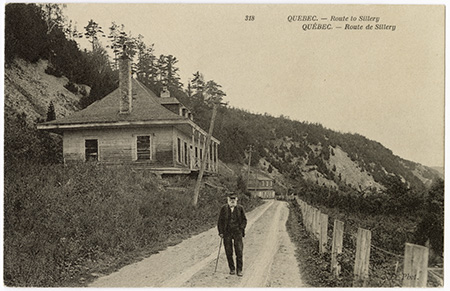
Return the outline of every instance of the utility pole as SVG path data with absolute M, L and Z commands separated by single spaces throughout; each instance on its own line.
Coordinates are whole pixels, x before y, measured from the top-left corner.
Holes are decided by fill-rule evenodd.
M 247 149 L 245 151 L 249 156 L 248 166 L 247 179 L 247 188 L 248 190 L 249 182 L 250 174 L 251 162 L 251 158 L 253 150 L 253 145 L 248 145 Z
M 206 161 L 209 154 L 209 151 L 212 134 L 214 128 L 214 124 L 217 111 L 217 108 L 220 103 L 218 102 L 214 102 L 213 105 L 213 110 L 209 130 L 206 141 L 205 150 L 204 149 L 201 165 L 199 172 L 199 174 L 195 185 L 193 199 L 193 206 L 197 206 L 200 188 L 206 165 Z

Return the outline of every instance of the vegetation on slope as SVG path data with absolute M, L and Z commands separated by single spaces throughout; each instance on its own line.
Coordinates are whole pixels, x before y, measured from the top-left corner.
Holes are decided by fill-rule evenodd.
M 74 165 L 50 164 L 46 165 L 23 162 L 10 165 L 5 173 L 4 234 L 4 272 L 5 284 L 9 286 L 73 286 L 80 285 L 79 278 L 89 276 L 94 272 L 107 272 L 104 268 L 113 268 L 121 265 L 124 258 L 134 256 L 139 252 L 153 253 L 190 235 L 215 226 L 219 208 L 226 201 L 224 192 L 206 187 L 201 193 L 197 209 L 191 206 L 193 184 L 191 180 L 169 182 L 125 167 L 110 168 L 99 165 L 82 163 Z M 240 200 L 246 209 L 251 210 L 259 200 L 249 199 L 245 196 Z M 186 190 L 181 192 L 165 189 L 166 185 L 175 186 L 183 186 Z

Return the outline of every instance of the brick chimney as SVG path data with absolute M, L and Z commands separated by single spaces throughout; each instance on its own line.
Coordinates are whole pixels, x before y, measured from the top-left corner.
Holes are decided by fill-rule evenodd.
M 132 109 L 132 79 L 131 64 L 131 60 L 125 52 L 125 45 L 124 47 L 124 51 L 123 55 L 119 58 L 119 89 L 121 98 L 120 101 L 120 114 L 129 114 Z
M 163 88 L 160 94 L 161 99 L 162 98 L 166 98 L 170 97 L 170 92 L 167 87 L 168 86 L 163 86 Z

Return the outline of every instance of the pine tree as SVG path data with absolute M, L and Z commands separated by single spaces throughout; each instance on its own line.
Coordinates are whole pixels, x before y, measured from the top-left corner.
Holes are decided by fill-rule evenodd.
M 56 119 L 56 115 L 54 105 L 52 101 L 51 101 L 49 106 L 48 108 L 47 117 L 46 121 L 51 121 Z
M 84 35 L 89 39 L 89 41 L 92 45 L 92 51 L 93 53 L 98 46 L 99 46 L 98 41 L 98 36 L 106 37 L 103 33 L 102 28 L 95 21 L 91 19 L 86 27 L 84 27 L 86 31 Z

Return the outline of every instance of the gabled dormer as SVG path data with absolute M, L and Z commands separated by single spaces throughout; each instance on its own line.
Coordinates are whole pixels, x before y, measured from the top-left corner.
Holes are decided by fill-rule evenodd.
M 191 120 L 193 120 L 193 115 L 177 98 L 173 97 L 171 97 L 170 92 L 167 87 L 168 86 L 164 86 L 160 93 L 160 96 L 159 100 L 161 104 L 162 105 L 166 108 L 174 113 L 183 117 L 185 117 Z

